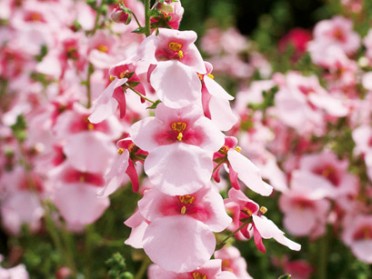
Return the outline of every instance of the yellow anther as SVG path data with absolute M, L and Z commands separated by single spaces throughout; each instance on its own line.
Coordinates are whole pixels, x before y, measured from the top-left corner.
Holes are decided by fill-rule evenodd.
M 102 44 L 100 45 L 99 45 L 95 48 L 101 52 L 108 53 L 109 49 L 107 45 Z
M 124 150 L 123 148 L 118 148 L 117 152 L 119 155 L 123 154 Z
M 266 207 L 262 206 L 261 206 L 259 210 L 262 214 L 265 214 L 268 210 Z
M 241 148 L 240 146 L 236 146 L 234 149 L 238 152 L 240 153 L 242 149 Z
M 182 59 L 184 56 L 183 52 L 184 51 L 180 50 L 179 49 L 178 54 L 179 59 Z
M 214 79 L 214 75 L 212 74 L 210 74 L 206 75 L 212 79 Z
M 178 136 L 177 134 L 177 139 L 178 141 L 182 141 L 183 137 L 183 136 L 182 132 L 179 132 Z
M 115 76 L 110 75 L 109 79 L 111 80 L 109 81 L 113 81 L 115 78 Z
M 179 121 L 171 123 L 171 129 L 174 131 L 178 132 L 177 136 L 177 140 L 180 141 L 182 141 L 183 137 L 183 133 L 182 132 L 186 129 L 187 125 L 186 123 L 181 121 Z
M 37 12 L 31 12 L 29 16 L 29 19 L 30 21 L 39 22 L 43 20 L 43 17 L 41 13 Z
M 79 180 L 81 183 L 85 182 L 85 175 L 83 174 L 81 174 L 79 178 Z
M 252 216 L 252 211 L 251 210 L 247 208 L 244 208 L 241 210 L 249 216 Z
M 207 276 L 206 275 L 199 272 L 194 272 L 192 273 L 193 279 L 207 279 Z
M 120 74 L 119 76 L 121 79 L 127 77 L 129 72 L 127 70 L 121 73 Z
M 88 130 L 92 131 L 93 129 L 94 131 L 94 124 L 93 124 L 89 122 L 87 126 Z
M 185 205 L 189 205 L 193 203 L 195 199 L 195 197 L 191 195 L 182 195 L 184 196 L 179 196 L 178 198 L 181 203 Z
M 229 147 L 225 145 L 219 149 L 219 152 L 226 155 L 229 149 Z
M 181 51 L 181 50 L 183 46 L 181 43 L 175 42 L 170 42 L 168 45 L 169 49 L 171 49 L 173 51 L 177 52 Z
M 173 131 L 182 132 L 186 129 L 187 125 L 186 123 L 181 121 L 179 121 L 171 123 L 171 128 Z
M 187 210 L 186 206 L 182 206 L 181 210 L 181 214 L 184 215 L 185 215 Z

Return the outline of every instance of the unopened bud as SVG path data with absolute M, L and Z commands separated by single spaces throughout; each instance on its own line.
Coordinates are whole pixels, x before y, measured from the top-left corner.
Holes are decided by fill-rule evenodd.
M 117 23 L 122 23 L 126 24 L 126 25 L 130 23 L 132 18 L 130 12 L 118 7 L 113 10 L 110 16 L 113 21 Z

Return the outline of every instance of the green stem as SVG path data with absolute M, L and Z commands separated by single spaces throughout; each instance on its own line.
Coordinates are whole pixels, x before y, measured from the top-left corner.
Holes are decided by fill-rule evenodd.
M 327 273 L 328 253 L 328 245 L 329 243 L 328 234 L 326 231 L 326 233 L 318 242 L 318 260 L 317 277 L 315 278 L 322 279 L 326 279 L 327 277 Z
M 149 99 L 145 96 L 133 88 L 131 86 L 129 89 L 142 98 L 147 101 L 153 104 L 157 103 L 156 102 L 150 99 Z
M 94 66 L 90 63 L 89 62 L 88 69 L 87 78 L 86 82 L 87 92 L 87 108 L 90 108 L 92 104 L 92 100 L 91 85 L 91 76 L 94 71 Z
M 150 36 L 151 32 L 150 14 L 150 10 L 151 0 L 144 0 L 145 8 L 145 33 L 146 37 Z
M 85 255 L 85 274 L 86 278 L 91 278 L 91 266 L 92 258 L 91 256 L 93 251 L 92 251 L 94 240 L 94 235 L 93 237 L 94 230 L 93 225 L 88 225 L 85 231 Z
M 229 232 L 229 233 L 221 242 L 216 245 L 216 250 L 218 250 L 220 249 L 226 244 L 227 240 L 234 236 L 237 232 L 238 232 L 251 221 L 250 218 L 248 219 L 243 222 L 242 223 L 235 231 L 231 232 Z
M 132 12 L 134 11 L 130 11 L 130 13 L 133 17 L 137 24 L 139 28 L 142 28 L 142 26 L 139 21 L 136 15 L 134 15 L 136 14 Z
M 50 203 L 47 201 L 43 202 L 43 206 L 45 213 L 45 222 L 46 228 L 52 240 L 54 245 L 62 258 L 67 267 L 69 267 L 73 274 L 77 273 L 76 272 L 76 268 L 72 257 L 71 249 L 66 244 L 65 234 L 65 230 L 63 228 L 62 237 L 61 237 L 59 233 L 60 229 L 56 227 L 56 226 L 51 216 L 52 211 Z
M 147 256 L 142 262 L 142 264 L 140 268 L 136 274 L 134 278 L 135 279 L 142 279 L 144 276 L 148 267 L 151 263 L 151 262 Z

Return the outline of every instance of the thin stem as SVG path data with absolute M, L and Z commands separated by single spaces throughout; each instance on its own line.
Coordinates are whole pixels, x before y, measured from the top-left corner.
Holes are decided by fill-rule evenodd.
M 67 247 L 63 240 L 67 240 L 65 238 L 65 231 L 62 232 L 62 239 L 60 236 L 58 232 L 60 231 L 56 226 L 51 216 L 51 210 L 49 202 L 48 203 L 47 201 L 42 203 L 45 213 L 45 222 L 46 228 L 57 250 L 60 254 L 65 260 L 65 264 L 69 267 L 73 274 L 75 274 L 76 270 L 76 268 L 73 260 L 71 251 L 71 247 Z
M 250 219 L 245 220 L 247 221 L 242 222 L 242 223 L 235 231 L 231 232 L 229 232 L 229 233 L 221 242 L 217 244 L 217 246 L 216 250 L 220 249 L 226 244 L 227 240 L 234 236 L 237 232 L 238 232 L 245 226 L 250 222 Z
M 92 63 L 89 63 L 88 68 L 86 84 L 87 90 L 87 108 L 90 108 L 92 104 L 92 100 L 91 85 L 91 76 L 94 71 L 94 67 Z
M 142 264 L 139 270 L 136 274 L 134 278 L 135 279 L 142 279 L 148 267 L 151 263 L 151 262 L 147 256 L 142 262 Z
M 317 278 L 320 279 L 326 279 L 327 277 L 327 273 L 328 253 L 328 240 L 329 242 L 328 235 L 328 230 L 327 230 L 325 235 L 318 241 L 318 257 L 317 274 Z
M 133 11 L 130 11 L 130 13 L 133 17 L 137 24 L 139 28 L 142 28 L 142 26 L 139 21 L 136 15 Z
M 150 14 L 150 10 L 151 0 L 144 0 L 145 4 L 145 33 L 146 37 L 150 36 L 151 32 Z
M 135 88 L 129 87 L 129 89 L 142 98 L 147 101 L 153 104 L 157 103 L 156 102 L 150 99 L 149 99 L 141 93 L 134 89 Z

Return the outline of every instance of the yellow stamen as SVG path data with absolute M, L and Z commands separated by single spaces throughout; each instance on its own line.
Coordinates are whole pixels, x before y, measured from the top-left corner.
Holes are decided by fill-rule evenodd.
M 180 196 L 178 197 L 180 202 L 185 205 L 188 205 L 193 203 L 195 199 L 195 197 L 191 195 L 182 195 L 184 196 Z
M 81 174 L 79 178 L 79 180 L 81 183 L 85 182 L 85 178 L 84 174 Z
M 229 147 L 225 145 L 219 149 L 219 152 L 226 155 L 229 149 Z
M 186 206 L 182 206 L 181 210 L 181 214 L 184 215 L 185 215 L 187 210 Z
M 208 77 L 211 77 L 209 78 L 214 79 L 214 75 L 210 73 L 209 75 L 208 73 Z
M 241 153 L 241 149 L 242 150 L 240 146 L 236 146 L 234 149 L 238 152 Z
M 107 45 L 102 44 L 100 45 L 99 45 L 95 48 L 101 52 L 108 53 L 109 49 Z
M 183 52 L 184 51 L 180 50 L 178 52 L 179 59 L 182 59 L 184 56 Z
M 177 139 L 178 141 L 182 141 L 183 137 L 183 136 L 182 132 L 179 132 L 178 136 L 177 134 Z
M 262 214 L 265 214 L 268 210 L 266 207 L 262 206 L 261 206 L 259 210 Z
M 183 137 L 183 133 L 182 132 L 186 129 L 187 125 L 186 123 L 181 121 L 179 121 L 171 123 L 171 129 L 174 131 L 178 132 L 177 139 L 178 141 L 182 141 Z
M 87 127 L 89 131 L 90 129 L 90 131 L 94 130 L 94 124 L 93 124 L 89 122 Z
M 117 151 L 117 152 L 119 155 L 123 154 L 124 150 L 123 148 L 119 148 Z
M 177 52 L 181 51 L 181 50 L 183 46 L 181 43 L 174 42 L 170 42 L 168 45 L 169 49 L 173 50 L 173 51 Z
M 193 279 L 207 279 L 207 276 L 206 275 L 199 272 L 194 272 L 192 273 Z
M 109 79 L 111 80 L 109 81 L 113 81 L 115 78 L 115 76 L 110 75 Z
M 127 76 L 129 72 L 127 70 L 121 73 L 120 74 L 119 76 L 121 79 L 127 77 Z
M 244 208 L 241 210 L 249 216 L 252 216 L 252 211 L 251 210 L 247 208 Z

